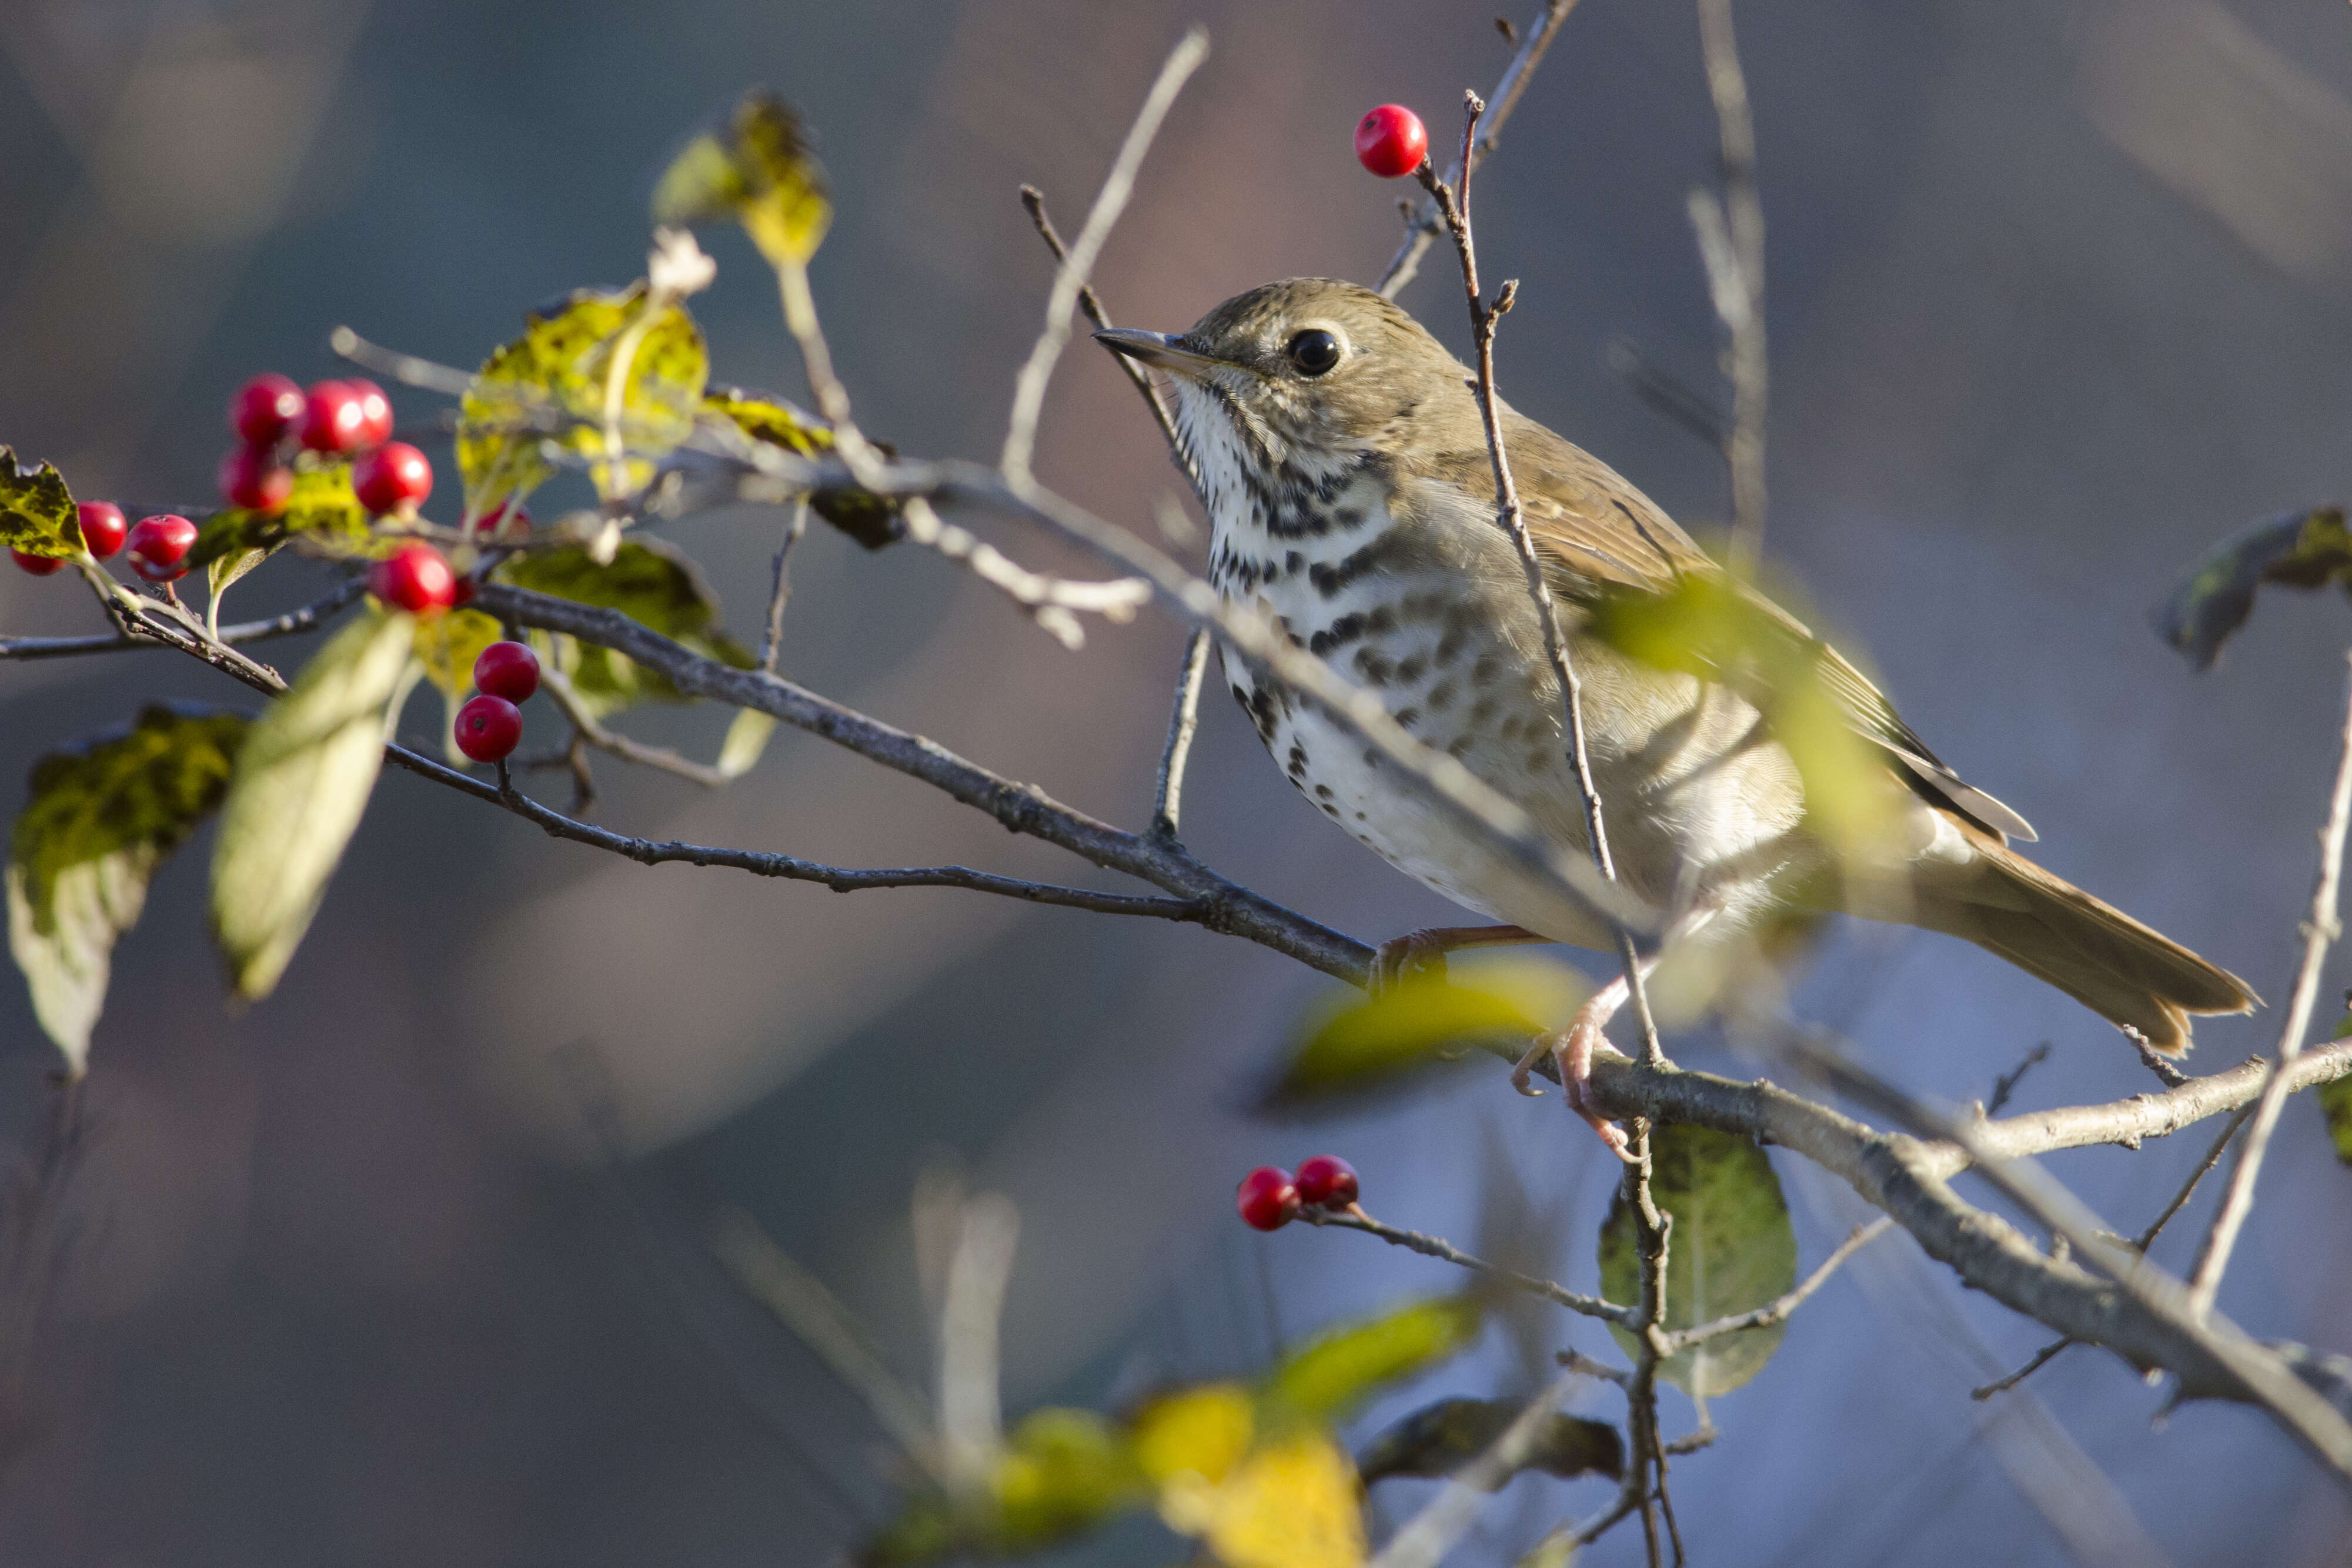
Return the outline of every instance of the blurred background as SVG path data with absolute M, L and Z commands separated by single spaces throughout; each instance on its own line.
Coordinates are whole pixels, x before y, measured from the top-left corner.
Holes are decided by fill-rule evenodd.
M 1008 1405 L 1113 1403 L 1166 1380 L 1257 1368 L 1274 1340 L 1459 1277 L 1349 1233 L 1244 1231 L 1230 1205 L 1242 1169 L 1333 1148 L 1355 1160 L 1383 1218 L 1470 1242 L 1503 1187 L 1528 1193 L 1555 1276 L 1587 1290 L 1614 1169 L 1589 1134 L 1482 1067 L 1432 1092 L 1307 1124 L 1258 1119 L 1250 1101 L 1322 978 L 1246 944 L 943 890 L 858 894 L 614 861 L 391 774 L 279 994 L 232 1015 L 202 934 L 202 843 L 168 867 L 119 959 L 85 1093 L 89 1133 L 47 1321 L 5 1351 L 24 1384 L 0 1465 L 0 1561 L 21 1565 L 819 1563 L 886 1515 L 885 1447 L 863 1406 L 709 1261 L 710 1217 L 740 1206 L 846 1300 L 909 1380 L 929 1375 L 908 1200 L 926 1168 L 1011 1195 L 1024 1218 L 1004 1335 Z M 1349 156 L 1355 117 L 1397 99 L 1450 138 L 1462 88 L 1488 89 L 1507 56 L 1485 5 L 1024 0 L 845 5 L 413 0 L 14 0 L 0 14 L 0 440 L 62 467 L 80 496 L 157 504 L 207 496 L 228 392 L 258 369 L 325 376 L 332 325 L 451 363 L 475 363 L 545 297 L 642 270 L 649 181 L 688 130 L 753 81 L 782 90 L 818 128 L 840 211 L 814 277 L 865 427 L 915 454 L 990 456 L 1051 275 L 1014 192 L 1034 181 L 1073 231 L 1161 55 L 1186 21 L 1206 21 L 1215 53 L 1177 107 L 1097 277 L 1118 319 L 1176 330 L 1223 297 L 1278 275 L 1376 276 L 1396 241 L 1395 197 Z M 2346 606 L 2269 599 L 2219 671 L 2196 678 L 2148 632 L 2146 612 L 2210 539 L 2256 516 L 2352 492 L 2352 16 L 2337 0 L 1829 0 L 1740 11 L 1769 234 L 1772 549 L 1948 760 L 2038 822 L 2041 859 L 2283 998 L 2341 704 Z M 1703 1563 L 2063 1562 L 2030 1491 L 2110 1487 L 2176 1563 L 2352 1563 L 2352 1510 L 2263 1417 L 2231 1406 L 2176 1413 L 2112 1357 L 2074 1350 L 2007 1402 L 1967 1398 L 2048 1336 L 1957 1287 L 1900 1237 L 1870 1249 L 1801 1314 L 1764 1375 L 1715 1407 L 1724 1441 L 1675 1467 L 1681 1528 Z M 1726 511 L 1720 464 L 1606 368 L 1617 339 L 1714 398 L 1717 339 L 1683 206 L 1716 154 L 1690 7 L 1583 0 L 1479 183 L 1485 265 L 1524 284 L 1500 349 L 1503 389 L 1700 528 Z M 1067 653 L 934 557 L 865 553 L 820 528 L 797 556 L 783 664 L 793 677 L 1122 823 L 1144 820 L 1181 633 L 1151 618 Z M 2150 1086 L 2113 1031 L 2054 991 L 1945 938 L 1845 930 L 1816 959 L 1801 997 L 1904 1083 L 1964 1103 L 2046 1039 L 2019 1106 L 2117 1098 Z M 815 740 L 782 733 L 758 772 L 721 795 L 604 767 L 600 820 L 622 830 L 872 865 L 953 861 L 1068 879 L 1085 871 Z M 1297 800 L 1213 683 L 1185 804 L 1187 841 L 1269 894 L 1370 941 L 1453 915 Z M 2253 1332 L 2352 1352 L 2352 1184 L 2302 1102 L 2290 1105 L 2221 1306 Z M 1135 527 L 1182 486 L 1115 368 L 1080 344 L 1055 382 L 1037 466 L 1050 484 Z M 242 704 L 248 695 L 186 661 L 148 653 L 0 667 L 0 779 L 163 694 Z M 720 378 L 801 392 L 763 268 L 731 232 L 701 317 Z M 2205 1134 L 2053 1162 L 2113 1224 L 2137 1231 L 2204 1149 Z M 744 628 L 757 625 L 779 518 L 746 510 L 678 526 Z M 0 1135 L 26 1145 L 57 1065 L 14 976 L 0 989 Z M 1461 1560 L 1493 1561 L 1606 1499 L 1605 1481 L 1517 1480 Z M 1522 1375 L 1505 1335 L 1368 1413 L 1364 1431 L 1437 1393 L 1496 1393 Z M 1807 1268 L 1856 1220 L 1852 1196 L 1779 1155 Z M 85 595 L 0 572 L 0 630 L 96 630 Z M 1143 1522 L 1057 1561 L 1160 1563 L 1183 1548 Z M 2270 1047 L 2275 1014 L 2203 1026 L 2200 1070 Z M 1460 294 L 1437 256 L 1404 300 L 1459 345 Z M 723 714 L 636 716 L 635 733 L 710 753 Z M 316 591 L 291 562 L 241 590 L 245 615 Z M 1752 1073 L 1704 1035 L 1670 1042 L 1686 1064 Z M 1560 1317 L 1545 1345 L 1610 1354 L 1591 1323 Z M 1040 539 L 991 525 L 1016 556 L 1076 569 Z M 2210 1194 L 2159 1245 L 2181 1267 Z M 1391 1521 L 1428 1489 L 1383 1483 Z M 1590 1560 L 1639 1561 L 1626 1531 Z

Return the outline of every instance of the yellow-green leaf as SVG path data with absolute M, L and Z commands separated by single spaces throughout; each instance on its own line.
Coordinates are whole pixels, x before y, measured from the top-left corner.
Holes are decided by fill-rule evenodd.
M 1357 1462 L 1361 1479 L 1367 1486 L 1391 1476 L 1435 1478 L 1452 1475 L 1486 1451 L 1524 1411 L 1524 1400 L 1457 1397 L 1441 1400 L 1413 1412 L 1375 1437 Z M 1614 1478 L 1622 1473 L 1622 1444 L 1617 1429 L 1610 1423 L 1572 1416 L 1555 1411 L 1544 1417 L 1520 1469 L 1538 1469 L 1564 1479 L 1592 1471 Z
M 703 402 L 708 415 L 725 420 L 743 435 L 803 457 L 818 457 L 834 450 L 834 431 L 821 419 L 772 394 L 725 386 L 712 389 Z M 899 501 L 855 488 L 816 490 L 808 497 L 812 511 L 868 549 L 879 549 L 903 536 Z M 895 447 L 869 440 L 886 456 L 895 456 Z
M 1672 1216 L 1663 1325 L 1671 1332 L 1764 1307 L 1795 1287 L 1796 1245 L 1780 1181 L 1764 1150 L 1749 1137 L 1678 1123 L 1653 1132 L 1653 1198 Z M 1710 1398 L 1738 1388 L 1761 1370 L 1783 1338 L 1785 1324 L 1720 1335 L 1662 1362 L 1660 1374 L 1695 1396 Z M 1634 1302 L 1641 1293 L 1633 1219 L 1622 1186 L 1601 1233 L 1600 1258 L 1603 1293 L 1612 1301 Z M 1612 1331 L 1630 1357 L 1639 1352 L 1631 1333 L 1612 1324 Z
M 114 942 L 137 921 L 153 872 L 220 802 L 248 721 L 239 714 L 150 705 L 128 729 L 102 736 L 79 749 L 45 756 L 33 767 L 28 800 L 14 828 L 5 877 L 11 951 L 28 981 L 37 1017 L 79 1077 L 86 1062 L 90 1034 L 103 1006 Z
M 723 779 L 733 779 L 750 771 L 758 762 L 778 723 L 772 716 L 752 708 L 739 709 L 730 725 L 716 762 L 717 770 Z
M 2285 513 L 2250 526 L 2215 546 L 2192 568 L 2154 615 L 2157 632 L 2200 670 L 2211 666 L 2225 641 L 2249 619 L 2259 587 L 2270 583 L 2313 591 L 2335 582 L 2352 592 L 2352 531 L 2340 507 L 2325 507 Z
M 348 625 L 320 650 L 255 723 L 236 758 L 212 866 L 211 918 L 235 989 L 249 999 L 273 989 L 316 912 L 329 880 L 362 816 L 382 763 L 387 706 L 412 658 L 414 617 L 373 611 Z
M 1218 1484 L 1183 1479 L 1162 1491 L 1160 1513 L 1171 1529 L 1201 1538 L 1222 1568 L 1357 1568 L 1368 1554 L 1359 1482 L 1350 1459 L 1327 1429 L 1306 1426 L 1255 1448 Z
M 1261 1407 L 1275 1424 L 1302 1421 L 1328 1423 L 1343 1419 L 1362 1400 L 1385 1385 L 1417 1374 L 1458 1353 L 1477 1338 L 1482 1322 L 1482 1306 L 1469 1296 L 1425 1300 L 1323 1333 L 1286 1354 L 1268 1375 L 1260 1392 Z
M 353 492 L 350 464 L 305 454 L 296 462 L 294 485 L 287 505 L 273 515 L 239 507 L 226 507 L 204 518 L 188 559 L 190 566 L 206 569 L 215 594 L 226 590 L 296 536 L 306 536 L 337 555 L 365 554 L 373 541 L 369 517 Z
M 2336 1079 L 2319 1087 L 2315 1096 L 2327 1126 L 2335 1151 L 2342 1163 L 2352 1166 L 2352 1077 Z M 2336 1026 L 2333 1038 L 2340 1040 L 2352 1033 L 2352 1013 L 2348 1013 Z
M 1255 1396 L 1245 1385 L 1227 1381 L 1182 1389 L 1151 1399 L 1130 1417 L 1129 1431 L 1138 1466 L 1154 1485 L 1165 1487 L 1181 1476 L 1192 1476 L 1212 1483 L 1222 1481 L 1249 1448 L 1255 1430 Z
M 991 1464 L 984 1492 L 958 1500 L 927 1488 L 909 1496 L 897 1519 L 866 1545 L 857 1561 L 881 1568 L 908 1568 L 958 1554 L 1009 1555 L 1036 1552 L 1145 1503 L 1150 1495 L 1124 1437 L 1099 1416 L 1085 1410 L 1051 1408 L 1035 1411 L 1013 1428 Z
M 819 246 L 831 222 L 832 211 L 824 176 L 795 110 L 766 89 L 747 92 L 717 124 L 694 137 L 674 160 L 657 183 L 651 211 L 656 224 L 687 225 L 730 220 L 739 222 L 772 267 L 803 267 Z
M 1446 972 L 1414 971 L 1376 998 L 1347 987 L 1326 997 L 1301 1027 L 1302 1040 L 1269 1099 L 1276 1105 L 1292 1106 L 1353 1091 L 1390 1085 L 1481 1041 L 1513 1040 L 1523 1046 L 1537 1034 L 1567 1019 L 1587 990 L 1574 971 L 1552 960 L 1523 956 L 1454 963 Z
M 528 493 L 555 472 L 541 445 L 550 440 L 593 460 L 606 456 L 606 399 L 616 354 L 624 364 L 619 424 L 626 462 L 608 469 L 600 463 L 594 476 L 606 497 L 635 492 L 651 476 L 651 461 L 671 451 L 691 433 L 708 375 L 708 353 L 699 329 L 683 308 L 674 303 L 653 304 L 642 281 L 623 292 L 580 290 L 548 308 L 528 314 L 525 332 L 495 351 L 481 368 L 461 402 L 456 450 L 469 522 Z
M 83 548 L 75 503 L 64 480 L 53 465 L 45 462 L 28 471 L 21 467 L 9 446 L 0 445 L 0 546 L 43 559 L 65 559 L 81 554 Z
M 500 622 L 477 610 L 455 609 L 445 613 L 418 618 L 414 635 L 413 651 L 425 668 L 425 678 L 451 700 L 462 699 L 473 687 L 473 666 L 484 650 L 504 638 Z
M 701 654 L 746 669 L 753 664 L 751 655 L 720 629 L 720 602 L 688 558 L 663 540 L 632 538 L 622 543 L 611 563 L 599 565 L 587 547 L 569 546 L 510 556 L 495 572 L 499 581 L 578 602 L 619 610 L 647 628 Z M 583 705 L 599 718 L 642 700 L 685 701 L 668 679 L 609 649 L 581 643 L 567 635 L 532 634 L 542 656 L 571 681 Z

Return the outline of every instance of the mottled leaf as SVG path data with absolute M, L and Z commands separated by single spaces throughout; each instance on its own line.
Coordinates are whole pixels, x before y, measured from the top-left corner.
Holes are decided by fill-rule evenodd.
M 1509 1040 L 1523 1046 L 1537 1034 L 1567 1019 L 1587 990 L 1574 970 L 1548 959 L 1517 956 L 1452 964 L 1445 972 L 1414 971 L 1377 998 L 1349 988 L 1330 993 L 1301 1026 L 1302 1040 L 1266 1101 L 1273 1108 L 1292 1108 L 1350 1092 L 1391 1086 L 1481 1041 Z
M 473 688 L 473 666 L 484 650 L 504 638 L 500 622 L 490 616 L 471 609 L 455 609 L 446 613 L 417 618 L 412 650 L 423 664 L 426 679 L 452 701 L 462 700 Z
M 1523 1400 L 1456 1397 L 1440 1400 L 1411 1414 L 1376 1437 L 1356 1462 L 1365 1485 L 1392 1476 L 1432 1478 L 1450 1476 L 1495 1445 L 1526 1407 Z M 1538 1469 L 1564 1479 L 1592 1472 L 1618 1478 L 1622 1469 L 1622 1441 L 1612 1424 L 1553 1412 L 1545 1417 L 1521 1469 Z
M 795 110 L 770 90 L 755 89 L 746 93 L 717 124 L 697 135 L 677 156 L 656 184 L 651 213 L 657 225 L 688 225 L 730 220 L 739 222 L 772 267 L 803 267 L 821 244 L 833 215 L 824 176 Z
M 350 623 L 313 656 L 287 693 L 275 700 L 254 725 L 236 758 L 212 866 L 211 923 L 236 990 L 250 999 L 273 989 L 315 914 L 328 882 L 362 813 L 382 763 L 387 706 L 412 660 L 414 617 L 375 611 Z
M 953 1555 L 1009 1555 L 1042 1550 L 1149 1500 L 1150 1493 L 1124 1437 L 1091 1411 L 1051 1408 L 1036 1411 L 1013 1428 L 991 1466 L 984 1493 L 957 1500 L 929 1489 L 911 1495 L 898 1518 L 859 1552 L 858 1562 L 886 1568 L 932 1563 Z
M 496 570 L 498 580 L 578 602 L 619 610 L 647 628 L 701 654 L 745 669 L 756 662 L 719 627 L 720 602 L 688 558 L 664 540 L 632 538 L 622 543 L 610 564 L 599 565 L 587 547 L 572 546 L 513 555 Z M 599 718 L 644 700 L 686 701 L 667 678 L 618 653 L 562 634 L 532 633 L 542 656 L 571 681 L 584 706 Z
M 642 282 L 622 292 L 582 290 L 528 316 L 525 332 L 490 355 L 462 400 L 456 450 L 469 522 L 526 495 L 555 472 L 541 447 L 551 440 L 593 460 L 606 455 L 605 404 L 616 354 L 624 362 L 620 427 L 627 463 L 591 470 L 605 497 L 634 493 L 651 477 L 651 460 L 674 449 L 692 430 L 708 375 L 708 354 L 700 330 L 682 307 L 671 302 L 654 307 Z
M 816 457 L 833 451 L 833 431 L 824 421 L 773 395 L 736 387 L 717 387 L 706 398 L 703 405 L 709 415 L 726 420 L 750 439 L 773 444 L 801 457 Z M 866 548 L 876 550 L 904 537 L 899 502 L 856 488 L 815 490 L 809 497 L 811 510 Z M 897 455 L 894 446 L 868 439 L 886 457 Z
M 2249 618 L 2258 589 L 2266 583 L 2311 590 L 2335 583 L 2352 591 L 2352 537 L 2342 507 L 2327 507 L 2290 512 L 2253 524 L 2218 544 L 2199 561 L 2152 617 L 2158 633 L 2200 670 L 2210 667 L 2223 644 Z
M 1658 1207 L 1672 1215 L 1663 1326 L 1673 1332 L 1766 1306 L 1795 1285 L 1796 1246 L 1781 1187 L 1765 1151 L 1751 1138 L 1678 1123 L 1654 1130 L 1652 1192 Z M 1782 1340 L 1785 1324 L 1717 1336 L 1661 1363 L 1661 1375 L 1696 1396 L 1713 1397 L 1737 1389 L 1760 1371 Z M 1601 1232 L 1600 1255 L 1602 1291 L 1611 1300 L 1633 1303 L 1641 1295 L 1633 1216 L 1622 1186 Z M 1630 1357 L 1639 1353 L 1632 1334 L 1612 1324 L 1612 1331 Z
M 11 448 L 0 444 L 0 546 L 33 556 L 56 559 L 79 555 L 84 549 L 75 503 L 63 478 L 53 465 L 46 462 L 28 471 L 20 466 Z
M 294 486 L 286 507 L 274 515 L 238 507 L 226 507 L 203 519 L 188 564 L 207 570 L 215 593 L 226 589 L 296 536 L 307 536 L 338 554 L 363 554 L 373 541 L 370 518 L 353 493 L 350 464 L 306 454 L 296 463 Z
M 28 981 L 37 1017 L 79 1077 L 86 1062 L 90 1032 L 102 1009 L 115 941 L 138 920 L 152 873 L 219 804 L 248 720 L 235 713 L 150 705 L 128 729 L 109 733 L 75 750 L 49 754 L 35 764 L 26 805 L 15 824 L 5 877 L 11 951 Z
M 1266 1378 L 1260 1391 L 1261 1407 L 1277 1425 L 1299 1420 L 1328 1423 L 1343 1419 L 1366 1397 L 1387 1384 L 1418 1374 L 1464 1349 L 1478 1336 L 1482 1321 L 1481 1304 L 1468 1296 L 1424 1300 L 1320 1333 L 1285 1355 Z

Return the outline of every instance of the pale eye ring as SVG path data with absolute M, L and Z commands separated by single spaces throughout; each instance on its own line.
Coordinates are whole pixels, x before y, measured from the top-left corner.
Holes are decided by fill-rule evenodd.
M 1294 367 L 1303 375 L 1310 378 L 1322 376 L 1337 365 L 1341 354 L 1340 342 L 1333 333 L 1326 329 L 1310 328 L 1296 333 L 1286 346 L 1285 353 Z

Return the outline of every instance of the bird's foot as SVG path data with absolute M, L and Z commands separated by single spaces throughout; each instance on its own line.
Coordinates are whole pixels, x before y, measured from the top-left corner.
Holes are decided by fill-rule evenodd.
M 1513 1071 L 1512 1085 L 1523 1094 L 1537 1095 L 1541 1092 L 1531 1085 L 1532 1065 L 1547 1051 L 1554 1058 L 1569 1108 L 1582 1118 L 1622 1161 L 1634 1162 L 1626 1133 L 1601 1112 L 1591 1088 L 1592 1063 L 1596 1051 L 1606 1040 L 1600 1021 L 1580 1015 L 1567 1030 L 1538 1035 Z
M 1454 944 L 1449 940 L 1455 933 L 1446 928 L 1415 930 L 1381 943 L 1371 964 L 1370 994 L 1378 998 L 1397 987 L 1412 973 L 1423 972 L 1442 981 L 1446 976 L 1445 955 Z

